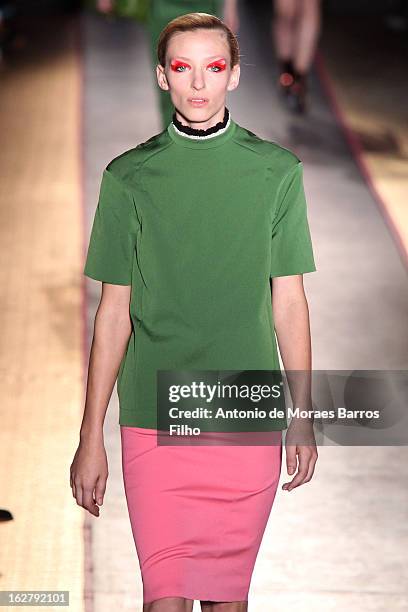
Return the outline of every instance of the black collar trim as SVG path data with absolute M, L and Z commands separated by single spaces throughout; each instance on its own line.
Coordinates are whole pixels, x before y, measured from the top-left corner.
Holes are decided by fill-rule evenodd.
M 187 126 L 182 123 L 177 119 L 175 111 L 173 114 L 172 120 L 177 129 L 182 132 L 188 135 L 195 136 L 207 136 L 215 133 L 223 129 L 227 126 L 230 113 L 226 106 L 225 108 L 224 119 L 213 126 L 207 129 L 198 129 Z

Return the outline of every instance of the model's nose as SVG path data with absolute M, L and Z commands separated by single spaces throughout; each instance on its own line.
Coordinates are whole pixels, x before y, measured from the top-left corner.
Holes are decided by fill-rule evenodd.
M 193 85 L 194 89 L 201 89 L 205 86 L 205 82 L 204 77 L 201 71 L 202 70 L 198 70 L 194 72 L 193 77 Z

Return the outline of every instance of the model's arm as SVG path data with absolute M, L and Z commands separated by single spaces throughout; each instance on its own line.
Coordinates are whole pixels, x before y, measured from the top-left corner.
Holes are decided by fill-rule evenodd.
M 311 345 L 308 306 L 304 290 L 302 274 L 272 278 L 272 304 L 276 333 L 285 370 L 311 370 Z
M 129 308 L 131 285 L 116 285 L 103 283 L 100 303 L 95 316 L 94 331 L 90 354 L 85 408 L 81 428 L 81 438 L 102 437 L 103 425 L 107 408 L 118 373 L 120 365 L 132 331 Z
M 283 364 L 288 376 L 288 381 L 293 402 L 293 406 L 308 410 L 312 409 L 311 398 L 310 377 L 308 373 L 311 369 L 311 345 L 309 315 L 309 311 L 303 285 L 303 275 L 276 277 L 272 279 L 272 304 L 275 329 Z M 305 419 L 297 420 L 293 419 L 288 429 L 286 437 L 286 458 L 288 474 L 292 475 L 297 467 L 296 455 L 299 455 L 299 468 L 298 472 L 290 483 L 285 483 L 282 488 L 289 490 L 311 480 L 318 455 L 313 430 L 313 422 Z M 289 374 L 292 369 L 300 372 L 297 374 Z M 305 439 L 307 444 L 300 444 L 299 439 Z
M 132 329 L 129 311 L 130 292 L 131 286 L 116 285 L 103 283 L 101 299 L 95 316 L 94 331 L 90 354 L 85 405 L 80 432 L 80 442 L 70 469 L 70 482 L 73 494 L 79 504 L 96 516 L 99 516 L 99 509 L 95 502 L 102 505 L 108 473 L 108 469 L 103 437 L 103 426 L 107 408 L 118 373 L 121 361 L 127 346 Z

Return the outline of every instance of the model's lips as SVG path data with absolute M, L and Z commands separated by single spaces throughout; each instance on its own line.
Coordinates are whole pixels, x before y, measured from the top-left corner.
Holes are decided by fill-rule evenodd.
M 202 98 L 189 98 L 188 101 L 192 104 L 196 104 L 200 105 L 204 104 L 208 102 L 208 99 Z

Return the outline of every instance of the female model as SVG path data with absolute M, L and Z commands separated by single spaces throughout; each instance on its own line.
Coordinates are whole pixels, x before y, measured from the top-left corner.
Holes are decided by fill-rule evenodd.
M 149 33 L 150 47 L 151 57 L 154 65 L 156 65 L 158 40 L 161 32 L 168 22 L 181 15 L 191 12 L 204 12 L 215 15 L 223 19 L 224 23 L 236 34 L 239 24 L 239 19 L 237 7 L 237 0 L 149 0 L 148 4 L 147 19 L 147 29 Z M 157 92 L 162 125 L 163 129 L 167 127 L 171 120 L 174 112 L 174 107 L 168 91 L 158 87 Z M 97 0 L 97 4 L 100 11 L 108 13 L 112 11 L 116 0 Z
M 279 67 L 278 87 L 289 107 L 296 112 L 302 113 L 306 112 L 308 91 L 308 75 L 315 53 L 321 25 L 321 0 L 274 0 L 274 14 L 272 27 Z
M 200 12 L 180 16 L 168 24 L 159 38 L 156 73 L 159 86 L 169 91 L 176 110 L 168 128 L 112 160 L 104 170 L 84 273 L 102 282 L 102 298 L 97 312 L 89 366 L 86 402 L 78 448 L 71 467 L 71 484 L 76 502 L 97 517 L 104 495 L 108 471 L 103 439 L 103 420 L 116 377 L 118 381 L 123 475 L 127 503 L 143 581 L 144 611 L 190 611 L 196 598 L 204 611 L 247 611 L 248 592 L 255 561 L 277 489 L 281 469 L 283 421 L 273 422 L 270 431 L 271 445 L 158 445 L 156 376 L 159 370 L 277 370 L 279 366 L 274 327 L 286 370 L 311 370 L 308 309 L 301 274 L 315 270 L 302 181 L 302 164 L 292 152 L 241 127 L 232 118 L 225 104 L 227 92 L 237 88 L 240 74 L 238 43 L 234 34 L 218 17 Z M 285 440 L 288 472 L 296 476 L 282 487 L 289 491 L 311 479 L 317 455 L 311 422 L 305 422 L 309 444 L 297 445 L 293 418 Z M 293 402 L 304 403 L 305 398 L 295 391 Z

